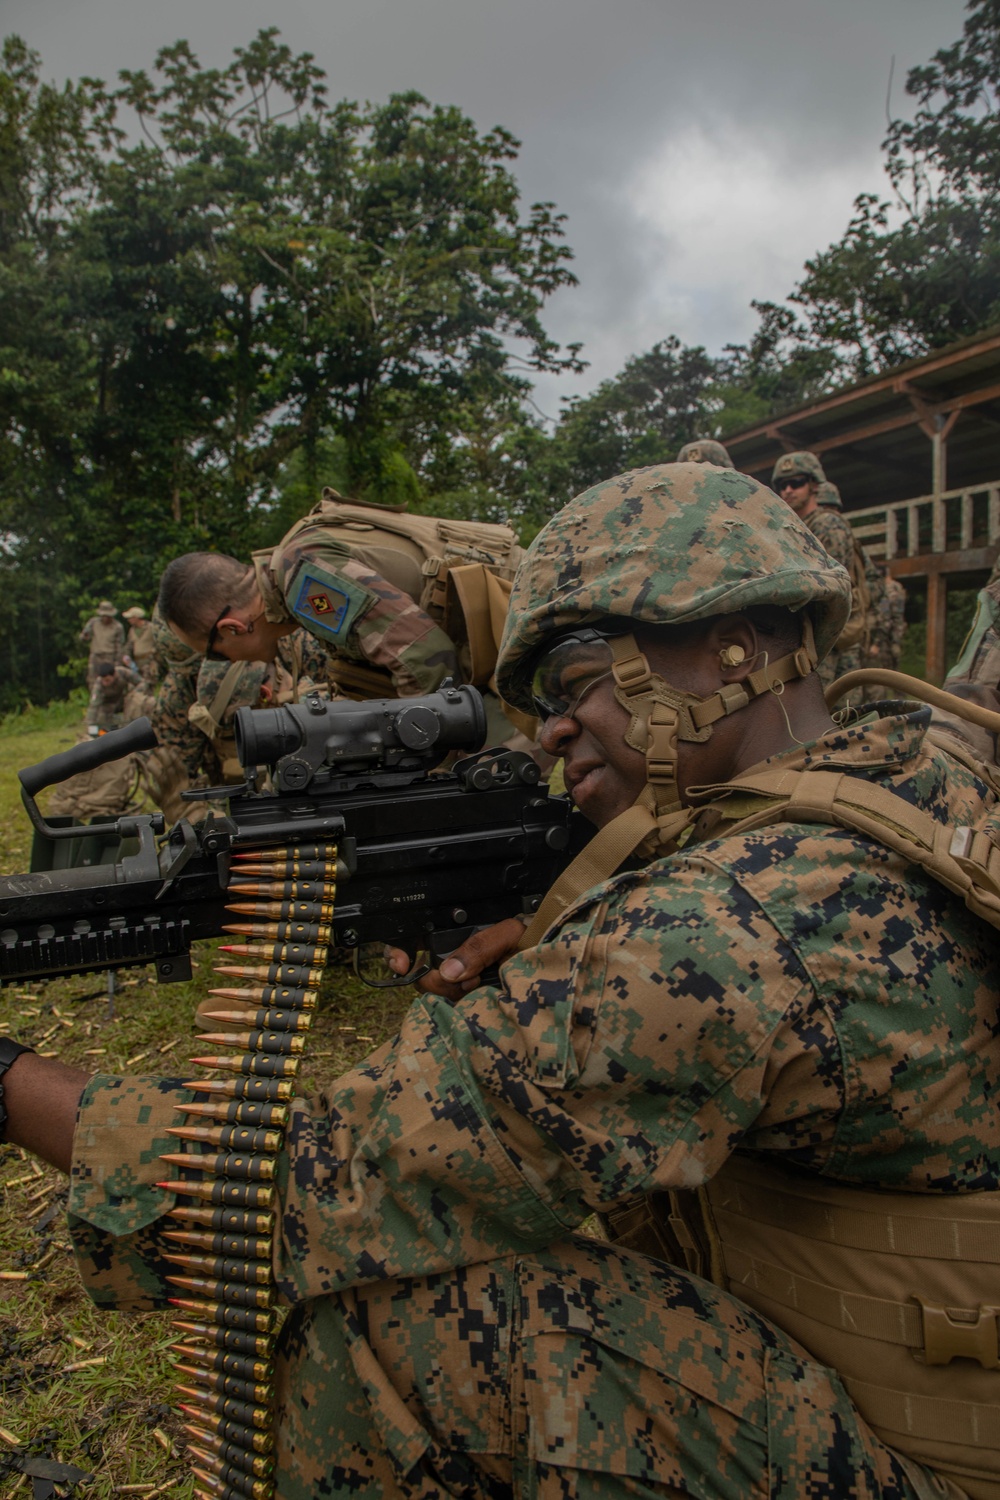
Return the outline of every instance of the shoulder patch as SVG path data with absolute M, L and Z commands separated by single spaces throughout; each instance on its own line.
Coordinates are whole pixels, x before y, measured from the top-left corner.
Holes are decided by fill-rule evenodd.
M 328 572 L 308 559 L 304 559 L 293 575 L 286 592 L 286 605 L 294 619 L 314 636 L 339 644 L 345 642 L 356 622 L 375 601 L 376 596 L 368 589 L 343 575 Z

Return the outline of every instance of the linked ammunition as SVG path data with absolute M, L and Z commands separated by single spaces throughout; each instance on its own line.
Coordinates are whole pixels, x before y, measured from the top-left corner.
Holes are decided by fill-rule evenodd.
M 280 1130 L 255 1129 L 235 1124 L 215 1127 L 175 1127 L 168 1130 L 168 1134 L 182 1140 L 237 1149 L 243 1151 L 261 1151 L 273 1153 L 281 1149 L 283 1137 Z
M 231 1025 L 237 1025 L 260 1030 L 291 1031 L 306 1031 L 312 1027 L 312 1011 L 267 1008 L 254 1010 L 200 1011 L 198 1016 L 199 1024 L 212 1020 Z
M 294 1096 L 294 1084 L 275 1078 L 241 1077 L 243 1078 L 217 1080 L 211 1079 L 198 1079 L 185 1082 L 181 1085 L 185 1089 L 212 1093 L 235 1099 L 259 1102 L 290 1101 Z
M 174 1353 L 181 1359 L 192 1361 L 197 1365 L 203 1366 L 205 1370 L 249 1382 L 266 1382 L 270 1377 L 269 1361 L 249 1358 L 242 1355 L 181 1342 L 171 1346 Z M 199 1371 L 199 1379 L 203 1372 Z
M 319 845 L 296 844 L 293 848 L 279 848 L 264 850 L 251 850 L 236 852 L 232 856 L 233 862 L 241 868 L 256 862 L 269 866 L 273 865 L 292 864 L 299 866 L 316 862 L 322 871 L 331 861 L 336 861 L 338 848 L 337 844 Z
M 288 919 L 306 921 L 313 921 L 323 924 L 332 923 L 333 908 L 331 903 L 319 901 L 297 901 L 288 903 L 275 901 L 260 900 L 255 902 L 227 901 L 225 910 L 233 915 L 269 919 Z
M 196 1065 L 219 1071 L 227 1071 L 264 1078 L 292 1078 L 299 1070 L 299 1059 L 261 1052 L 248 1052 L 241 1055 L 222 1055 L 192 1058 L 192 1062 Z
M 194 1391 L 202 1411 L 221 1416 L 230 1421 L 243 1423 L 247 1426 L 260 1429 L 268 1429 L 272 1418 L 272 1412 L 267 1408 L 208 1392 Z M 182 1403 L 180 1408 L 188 1415 L 196 1419 L 200 1414 L 199 1409 Z
M 161 1156 L 160 1160 L 171 1166 L 195 1168 L 201 1172 L 250 1181 L 272 1181 L 276 1173 L 276 1162 L 274 1157 L 247 1153 L 223 1153 L 195 1156 L 185 1153 L 168 1153 Z
M 220 1465 L 218 1472 L 211 1472 L 207 1469 L 194 1466 L 192 1471 L 211 1496 L 222 1497 L 222 1500 L 238 1500 L 241 1496 L 249 1500 L 270 1500 L 273 1495 L 273 1484 L 268 1480 L 251 1480 L 241 1475 L 242 1484 L 233 1483 L 229 1478 L 225 1477 L 227 1465 Z
M 183 1291 L 205 1297 L 219 1300 L 226 1305 L 264 1309 L 270 1308 L 272 1300 L 271 1287 L 226 1280 L 211 1279 L 203 1277 L 169 1275 L 164 1278 L 170 1285 L 177 1286 Z
M 260 1235 L 270 1235 L 274 1229 L 275 1217 L 272 1213 L 228 1207 L 200 1208 L 193 1205 L 176 1205 L 168 1211 L 169 1216 L 182 1222 L 198 1224 L 214 1231 L 222 1233 Z
M 167 1230 L 163 1232 L 165 1238 L 193 1249 L 236 1259 L 259 1260 L 269 1260 L 273 1249 L 272 1237 L 258 1237 L 235 1234 L 213 1233 L 190 1231 Z
M 273 1341 L 270 1336 L 247 1333 L 233 1328 L 175 1318 L 172 1322 L 172 1326 L 183 1333 L 201 1338 L 214 1348 L 269 1360 L 273 1350 Z
M 253 942 L 220 945 L 219 952 L 252 957 L 275 963 L 304 965 L 309 966 L 314 965 L 321 950 L 317 944 L 301 944 Z
M 269 1184 L 252 1181 L 210 1181 L 202 1182 L 179 1180 L 168 1180 L 155 1184 L 162 1189 L 179 1195 L 198 1198 L 222 1206 L 261 1208 L 270 1208 L 274 1198 L 274 1189 Z
M 280 942 L 306 943 L 325 948 L 329 945 L 332 930 L 328 925 L 293 921 L 264 922 L 223 924 L 221 931 L 234 936 L 243 936 L 263 941 L 269 939 Z
M 259 1006 L 274 1006 L 297 1010 L 314 1010 L 318 1002 L 318 992 L 299 987 L 259 985 L 253 988 L 240 988 L 220 987 L 211 989 L 208 993 L 223 999 L 241 1001 L 248 1001 Z
M 273 1438 L 271 1432 L 248 1429 L 239 1424 L 206 1414 L 197 1418 L 197 1424 L 182 1423 L 183 1430 L 202 1445 L 220 1451 L 227 1447 L 232 1447 L 245 1454 L 248 1460 L 255 1454 L 262 1456 L 266 1461 L 273 1449 Z M 238 1462 L 237 1458 L 222 1454 L 228 1462 Z
M 203 1389 L 222 1395 L 259 1405 L 271 1405 L 274 1393 L 271 1383 L 248 1381 L 238 1377 L 215 1373 L 198 1367 L 180 1363 L 175 1367 L 180 1373 L 193 1378 L 198 1384 L 197 1388 L 178 1386 L 180 1393 L 196 1399 Z
M 305 1037 L 288 1032 L 265 1031 L 252 1031 L 198 1034 L 196 1041 L 200 1043 L 263 1052 L 273 1055 L 301 1055 L 305 1049 Z
M 263 981 L 273 985 L 283 985 L 310 988 L 317 988 L 322 978 L 322 967 L 290 964 L 275 962 L 265 966 L 248 963 L 244 965 L 215 964 L 216 974 L 228 974 L 238 978 Z
M 336 895 L 336 878 L 305 878 L 301 876 L 295 876 L 290 879 L 259 879 L 232 881 L 227 889 L 227 895 L 235 895 L 242 899 L 252 897 L 276 899 L 283 904 L 307 901 L 321 901 L 332 902 Z
M 249 1101 L 235 1101 L 228 1103 L 197 1102 L 181 1106 L 184 1113 L 202 1118 L 251 1126 L 284 1126 L 288 1121 L 290 1114 L 287 1106 L 279 1104 L 257 1103 Z
M 210 1466 L 213 1459 L 232 1466 L 240 1474 L 254 1478 L 269 1479 L 274 1475 L 274 1463 L 272 1459 L 249 1454 L 235 1445 L 222 1443 L 216 1444 L 210 1434 L 205 1434 L 199 1442 L 193 1439 L 188 1445 L 189 1452 Z
M 197 1319 L 209 1318 L 223 1327 L 237 1329 L 245 1333 L 268 1334 L 274 1330 L 275 1316 L 272 1309 L 259 1310 L 223 1302 L 210 1302 L 170 1297 L 167 1303 L 190 1313 Z M 182 1328 L 181 1322 L 175 1322 L 174 1326 Z
M 270 1285 L 274 1279 L 269 1262 L 226 1257 L 211 1257 L 179 1252 L 167 1252 L 165 1258 L 175 1264 L 183 1266 L 190 1272 L 225 1280 L 241 1281 L 253 1285 Z

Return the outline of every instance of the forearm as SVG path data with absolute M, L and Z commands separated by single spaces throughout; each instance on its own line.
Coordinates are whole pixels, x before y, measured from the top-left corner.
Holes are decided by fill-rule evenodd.
M 67 1173 L 70 1169 L 73 1137 L 80 1098 L 89 1077 L 87 1073 L 67 1066 L 53 1059 L 42 1058 L 33 1053 L 23 1053 L 7 1070 L 3 1078 L 4 1104 L 8 1117 L 4 1138 L 11 1143 L 20 1146 Z

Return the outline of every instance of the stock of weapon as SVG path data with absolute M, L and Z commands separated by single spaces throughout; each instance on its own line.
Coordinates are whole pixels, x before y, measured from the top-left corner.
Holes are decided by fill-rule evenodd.
M 0 984 L 153 964 L 160 983 L 190 978 L 192 942 L 219 935 L 233 919 L 225 904 L 234 858 L 285 846 L 337 845 L 337 894 L 332 921 L 332 945 L 351 951 L 359 977 L 379 987 L 410 982 L 481 927 L 535 908 L 580 841 L 567 798 L 548 795 L 529 755 L 505 750 L 481 750 L 486 722 L 481 697 L 472 687 L 446 684 L 436 693 L 402 700 L 328 701 L 310 693 L 301 704 L 266 710 L 239 709 L 235 721 L 237 753 L 246 778 L 243 785 L 197 792 L 221 805 L 197 824 L 182 819 L 167 832 L 161 814 L 125 816 L 103 824 L 59 826 L 44 819 L 35 800 L 42 790 L 78 773 L 157 744 L 150 722 L 144 719 L 19 772 L 23 800 L 36 833 L 32 872 L 0 878 Z M 363 954 L 371 943 L 399 947 L 415 957 L 409 975 L 376 980 L 364 971 Z M 436 769 L 453 752 L 476 750 L 444 770 Z M 265 770 L 271 790 L 259 788 Z

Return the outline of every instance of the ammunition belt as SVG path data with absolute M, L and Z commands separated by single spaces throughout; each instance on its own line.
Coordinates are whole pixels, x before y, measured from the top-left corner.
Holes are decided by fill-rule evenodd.
M 274 1489 L 274 1341 L 273 1274 L 275 1174 L 293 1094 L 330 941 L 337 847 L 300 846 L 236 856 L 227 909 L 237 919 L 223 930 L 240 940 L 221 950 L 239 956 L 239 964 L 216 964 L 216 973 L 251 983 L 209 991 L 225 1006 L 199 1012 L 199 1023 L 218 1023 L 222 1029 L 201 1034 L 198 1040 L 228 1050 L 193 1060 L 195 1065 L 226 1076 L 198 1078 L 184 1086 L 208 1098 L 183 1106 L 192 1123 L 170 1131 L 185 1147 L 161 1159 L 187 1175 L 161 1184 L 182 1199 L 169 1213 L 181 1226 L 168 1231 L 179 1273 L 167 1278 L 179 1293 L 170 1301 L 180 1312 L 173 1325 L 183 1337 L 174 1347 L 180 1402 L 200 1500 L 272 1500 Z

